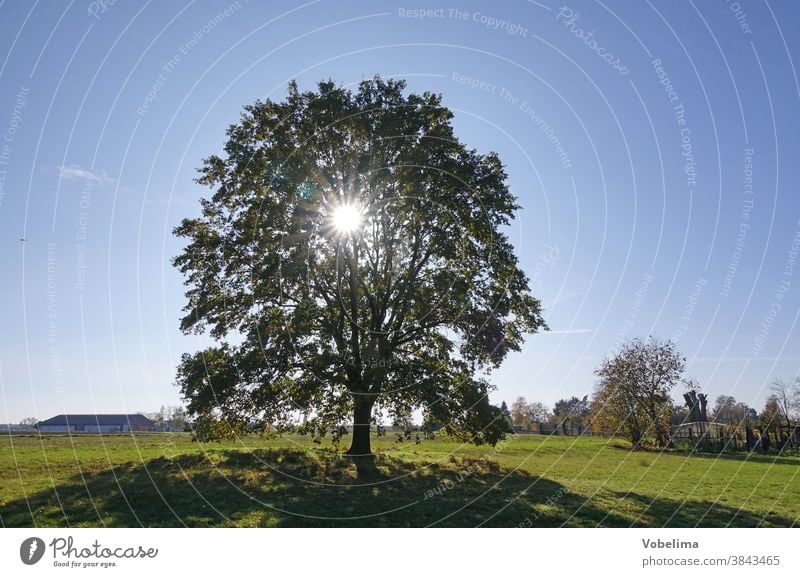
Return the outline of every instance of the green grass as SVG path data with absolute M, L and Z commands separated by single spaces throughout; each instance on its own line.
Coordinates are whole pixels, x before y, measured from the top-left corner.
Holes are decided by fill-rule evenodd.
M 400 444 L 391 435 L 375 440 L 376 459 L 360 467 L 331 448 L 297 438 L 247 439 L 239 443 L 197 444 L 184 434 L 141 434 L 134 436 L 0 436 L 0 520 L 3 526 L 414 526 L 671 526 L 784 526 L 797 524 L 800 512 L 800 458 L 736 454 L 691 456 L 683 453 L 630 452 L 619 440 L 519 435 L 494 448 L 466 446 L 444 440 Z

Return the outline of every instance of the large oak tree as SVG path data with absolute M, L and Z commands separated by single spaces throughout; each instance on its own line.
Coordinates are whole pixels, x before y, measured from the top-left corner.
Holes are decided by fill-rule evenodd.
M 304 414 L 302 433 L 342 435 L 346 423 L 354 425 L 350 455 L 370 454 L 370 428 L 378 414 L 407 415 L 418 408 L 444 423 L 449 433 L 477 443 L 498 441 L 507 425 L 498 409 L 488 403 L 486 373 L 501 363 L 509 351 L 519 350 L 524 335 L 545 328 L 539 301 L 534 298 L 504 230 L 519 207 L 506 184 L 506 175 L 498 156 L 469 149 L 453 135 L 451 113 L 436 94 L 404 94 L 405 82 L 375 78 L 350 91 L 330 82 L 320 82 L 316 91 L 301 92 L 293 82 L 284 101 L 261 100 L 245 108 L 239 122 L 229 128 L 223 154 L 206 158 L 198 182 L 214 190 L 211 197 L 201 199 L 201 215 L 183 220 L 174 232 L 188 243 L 174 263 L 185 276 L 187 304 L 181 326 L 184 332 L 208 332 L 220 345 L 182 357 L 176 380 L 205 436 L 235 434 L 256 425 L 284 430 Z

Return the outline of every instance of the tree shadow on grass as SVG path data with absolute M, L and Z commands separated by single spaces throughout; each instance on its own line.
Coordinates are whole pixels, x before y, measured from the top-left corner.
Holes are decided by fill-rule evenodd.
M 629 445 L 624 445 L 620 443 L 612 443 L 610 447 L 621 451 L 639 454 L 673 455 L 709 459 L 721 459 L 755 463 L 763 463 L 771 465 L 785 465 L 800 466 L 800 455 L 786 452 L 782 453 L 772 452 L 764 453 L 753 451 L 720 450 L 716 451 L 712 449 L 696 448 L 676 448 L 664 449 L 651 447 L 647 448 L 641 447 L 634 449 Z
M 674 450 L 669 452 L 672 454 L 685 455 L 699 458 L 710 459 L 722 459 L 753 463 L 763 463 L 769 465 L 781 465 L 800 466 L 800 457 L 791 455 L 773 453 L 743 452 L 723 451 L 719 452 L 709 451 Z
M 330 527 L 353 526 L 524 526 L 630 526 L 629 512 L 617 513 L 614 507 L 598 507 L 599 499 L 586 500 L 557 482 L 523 472 L 504 469 L 492 461 L 455 457 L 440 463 L 416 463 L 388 454 L 379 454 L 365 467 L 334 452 L 320 450 L 270 449 L 250 451 L 218 450 L 160 458 L 73 477 L 54 488 L 0 505 L 0 520 L 4 526 L 114 526 L 118 527 L 191 526 L 315 526 Z M 673 511 L 660 499 L 644 522 L 660 527 Z M 675 524 L 690 524 L 690 509 Z M 750 519 L 741 516 L 738 524 L 746 524 Z
M 560 524 L 557 510 L 549 518 L 538 510 L 553 496 L 565 492 L 560 484 L 524 473 L 502 470 L 493 462 L 454 457 L 445 463 L 414 463 L 391 455 L 379 454 L 369 463 L 357 463 L 339 454 L 322 450 L 269 449 L 252 451 L 212 450 L 205 453 L 164 457 L 77 476 L 52 488 L 0 505 L 0 519 L 5 526 L 425 526 L 429 525 L 456 526 L 542 524 Z
M 646 495 L 624 492 L 614 492 L 613 495 L 637 511 L 638 518 L 633 525 L 648 527 L 659 526 L 676 527 L 790 527 L 794 523 L 793 519 L 771 512 L 764 514 L 743 509 L 723 503 L 704 500 L 674 500 L 662 498 L 654 499 Z

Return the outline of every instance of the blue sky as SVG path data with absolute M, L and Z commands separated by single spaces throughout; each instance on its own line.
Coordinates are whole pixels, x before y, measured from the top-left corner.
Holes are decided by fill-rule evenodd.
M 712 397 L 728 393 L 760 408 L 774 377 L 794 378 L 800 368 L 800 342 L 796 328 L 800 307 L 800 211 L 798 147 L 800 90 L 793 62 L 800 61 L 796 2 L 622 2 L 459 2 L 458 7 L 428 2 L 240 2 L 5 2 L 0 5 L 0 286 L 0 422 L 64 412 L 145 412 L 179 402 L 173 371 L 181 353 L 196 350 L 205 340 L 182 335 L 177 328 L 183 301 L 181 277 L 168 263 L 182 246 L 170 231 L 181 218 L 195 214 L 204 190 L 192 181 L 203 157 L 220 151 L 226 127 L 236 121 L 242 106 L 262 98 L 282 99 L 292 77 L 305 89 L 328 77 L 347 86 L 376 74 L 407 79 L 409 91 L 438 91 L 455 114 L 456 133 L 471 147 L 500 154 L 523 208 L 510 232 L 553 332 L 534 336 L 493 375 L 496 402 L 521 396 L 551 404 L 560 397 L 591 393 L 597 363 L 627 337 L 654 335 L 675 340 L 687 358 L 687 371 Z

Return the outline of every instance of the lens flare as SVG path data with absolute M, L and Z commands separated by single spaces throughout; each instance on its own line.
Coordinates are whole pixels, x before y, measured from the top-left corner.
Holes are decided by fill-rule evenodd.
M 360 225 L 362 218 L 361 210 L 352 205 L 346 204 L 340 206 L 334 210 L 332 218 L 334 228 L 341 234 L 348 234 L 354 232 Z

